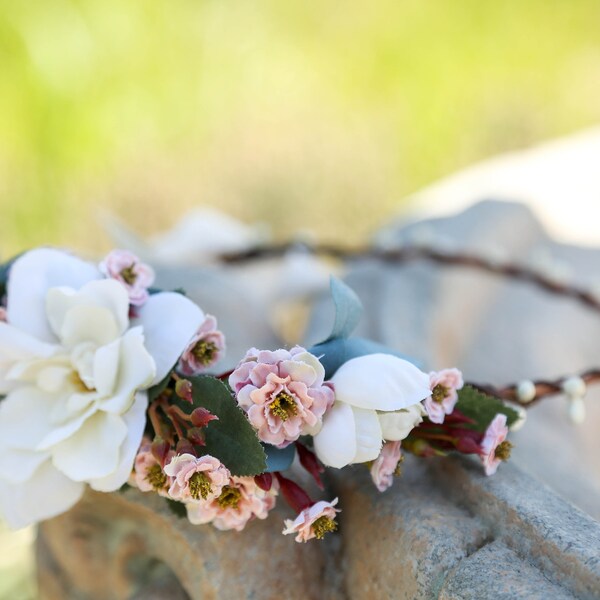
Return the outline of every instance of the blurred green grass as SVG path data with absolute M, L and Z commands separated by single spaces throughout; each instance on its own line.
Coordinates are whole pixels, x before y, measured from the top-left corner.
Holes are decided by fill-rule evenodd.
M 244 219 L 270 221 L 279 237 L 286 238 L 296 229 L 309 228 L 324 238 L 349 242 L 362 238 L 401 205 L 403 197 L 422 186 L 486 156 L 529 145 L 600 122 L 600 4 L 595 0 L 503 0 L 374 0 L 370 3 L 302 0 L 227 3 L 215 0 L 32 0 L 28 2 L 0 1 L 0 255 L 5 256 L 36 244 L 59 243 L 94 252 L 107 246 L 97 219 L 100 207 L 114 211 L 143 233 L 167 227 L 192 206 L 209 203 Z M 30 536 L 0 532 L 0 598 L 32 598 Z
M 362 238 L 398 205 L 402 197 L 429 182 L 487 155 L 524 146 L 595 123 L 600 119 L 600 47 L 598 43 L 599 2 L 593 1 L 504 0 L 375 0 L 369 3 L 300 0 L 226 3 L 216 1 L 36 0 L 22 3 L 0 0 L 0 252 L 4 255 L 39 243 L 62 243 L 95 251 L 106 243 L 96 223 L 98 206 L 117 211 L 143 232 L 170 225 L 184 209 L 200 203 L 214 204 L 245 219 L 262 218 L 273 222 L 282 238 L 298 227 L 309 227 L 325 238 Z

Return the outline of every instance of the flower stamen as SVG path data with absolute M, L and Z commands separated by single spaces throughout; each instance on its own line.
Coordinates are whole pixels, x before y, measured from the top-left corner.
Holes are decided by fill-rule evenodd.
M 288 392 L 280 392 L 271 403 L 269 407 L 272 414 L 278 417 L 283 421 L 285 421 L 292 415 L 297 415 L 297 407 L 294 399 Z
M 155 490 L 161 490 L 166 488 L 167 477 L 159 464 L 154 464 L 148 469 L 146 474 L 145 479 Z
M 326 534 L 337 530 L 337 524 L 335 520 L 329 517 L 325 516 L 321 516 L 312 524 L 312 528 L 317 539 L 323 539 Z
M 445 386 L 438 384 L 433 388 L 432 393 L 432 398 L 435 403 L 441 404 L 449 394 L 450 390 Z
M 241 499 L 241 493 L 239 489 L 235 487 L 229 486 L 225 486 L 222 491 L 220 496 L 217 498 L 217 502 L 221 508 L 229 508 L 238 509 L 238 506 Z
M 191 352 L 195 359 L 200 363 L 205 366 L 207 366 L 211 364 L 218 349 L 217 345 L 211 341 L 201 340 L 196 343 Z
M 129 285 L 133 285 L 137 279 L 137 274 L 135 271 L 135 264 L 132 264 L 125 268 L 121 270 L 119 274 L 125 283 Z
M 503 461 L 507 461 L 510 457 L 512 448 L 513 448 L 513 444 L 509 441 L 505 440 L 498 445 L 494 451 L 495 457 Z
M 202 499 L 206 500 L 212 490 L 212 481 L 204 472 L 196 472 L 189 478 L 189 492 L 191 497 L 196 500 Z

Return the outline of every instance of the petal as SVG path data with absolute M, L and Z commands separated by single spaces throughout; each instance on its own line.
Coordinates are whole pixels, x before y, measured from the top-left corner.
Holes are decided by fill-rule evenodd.
M 146 347 L 156 363 L 156 373 L 152 383 L 157 383 L 162 380 L 177 362 L 187 347 L 190 341 L 204 320 L 204 313 L 198 306 L 181 294 L 170 292 L 163 292 L 151 296 L 140 310 L 140 317 L 132 324 L 143 326 Z
M 11 483 L 22 483 L 30 479 L 37 468 L 51 456 L 48 452 L 41 452 L 0 447 L 0 480 L 3 479 Z
M 84 485 L 70 480 L 52 466 L 51 461 L 47 461 L 38 468 L 29 480 L 21 484 L 15 485 L 0 481 L 0 512 L 11 528 L 16 529 L 56 516 L 69 510 L 82 496 L 84 489 Z
M 29 334 L 6 323 L 0 321 L 0 394 L 5 394 L 14 387 L 14 383 L 6 379 L 6 377 L 11 368 L 16 362 L 38 358 L 47 358 L 54 354 L 59 348 L 53 345 L 42 342 Z
M 355 358 L 348 361 L 341 366 L 331 379 L 335 387 L 336 399 L 356 407 L 386 411 L 402 409 L 421 401 L 430 395 L 429 382 L 429 376 L 421 371 L 410 362 L 388 354 L 373 354 Z
M 73 481 L 83 481 L 108 476 L 116 470 L 119 464 L 120 454 L 120 446 L 126 438 L 128 431 L 123 419 L 119 416 L 101 412 L 96 412 L 71 436 L 58 444 L 52 449 L 53 465 Z
M 326 413 L 321 431 L 314 438 L 314 448 L 318 458 L 326 465 L 337 468 L 341 468 L 351 463 L 356 455 L 356 428 L 353 409 L 348 405 L 337 401 L 330 411 Z
M 119 359 L 116 382 L 112 379 L 115 384 L 108 399 L 100 402 L 99 407 L 104 411 L 118 414 L 122 414 L 130 408 L 134 400 L 134 395 L 137 390 L 147 387 L 153 380 L 156 370 L 154 361 L 146 349 L 141 327 L 132 328 L 120 341 Z M 96 379 L 98 390 L 102 383 L 100 379 Z M 100 369 L 95 376 L 99 377 L 103 374 Z
M 58 425 L 54 425 L 52 429 L 44 436 L 38 439 L 39 441 L 36 447 L 37 450 L 48 450 L 53 446 L 60 443 L 74 435 L 82 426 L 97 410 L 95 406 L 88 401 L 87 395 L 83 395 L 73 394 L 66 403 L 67 407 L 63 411 L 54 410 L 52 414 L 53 420 L 58 416 L 62 416 L 61 412 L 68 415 L 67 419 Z M 75 413 L 69 405 L 75 404 L 74 400 L 79 400 L 81 403 L 81 408 Z
M 56 402 L 60 401 L 57 397 L 42 391 L 34 387 L 27 386 L 11 391 L 4 400 L 0 402 L 0 439 L 4 445 L 17 449 L 35 449 L 39 441 L 52 431 L 53 425 L 51 419 L 51 414 Z
M 73 310 L 80 307 L 99 308 L 111 315 L 117 332 L 113 335 L 111 339 L 120 335 L 127 329 L 129 322 L 129 301 L 127 292 L 123 285 L 113 279 L 90 281 L 78 290 L 61 287 L 48 290 L 46 301 L 46 313 L 53 332 L 60 337 L 65 326 L 65 321 Z
M 405 439 L 416 425 L 422 422 L 425 411 L 420 403 L 396 412 L 379 413 L 379 420 L 382 430 L 383 438 L 388 441 L 399 441 Z
M 51 287 L 66 286 L 77 289 L 90 281 L 102 278 L 95 266 L 59 250 L 44 248 L 29 251 L 17 259 L 10 269 L 7 293 L 7 319 L 10 324 L 46 342 L 53 342 L 55 339 L 46 317 L 46 294 Z
M 120 459 L 119 464 L 113 473 L 103 478 L 90 479 L 89 483 L 93 489 L 103 492 L 109 492 L 119 489 L 128 479 L 132 470 L 136 454 L 140 446 L 146 422 L 146 411 L 148 404 L 147 392 L 140 392 L 136 394 L 134 403 L 130 410 L 122 416 L 122 418 L 127 428 L 127 436 L 120 449 Z
M 374 460 L 378 457 L 383 443 L 381 426 L 380 426 L 376 411 L 352 407 L 356 429 L 356 454 L 352 462 L 355 463 L 361 463 Z

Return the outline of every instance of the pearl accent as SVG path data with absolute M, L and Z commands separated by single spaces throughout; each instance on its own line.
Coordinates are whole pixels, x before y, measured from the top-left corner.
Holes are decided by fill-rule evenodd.
M 516 390 L 516 395 L 520 402 L 524 403 L 528 403 L 532 401 L 536 396 L 536 390 L 535 385 L 532 381 L 528 380 L 524 380 L 519 383 Z

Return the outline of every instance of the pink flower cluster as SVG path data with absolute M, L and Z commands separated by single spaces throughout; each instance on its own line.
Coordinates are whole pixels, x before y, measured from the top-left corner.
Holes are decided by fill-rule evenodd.
M 324 413 L 334 404 L 334 393 L 331 385 L 324 382 L 324 368 L 316 357 L 297 345 L 291 350 L 264 351 L 252 348 L 248 351 L 243 361 L 238 365 L 229 378 L 229 382 L 236 395 L 238 403 L 247 414 L 250 422 L 257 431 L 260 439 L 264 442 L 280 447 L 284 447 L 297 440 L 300 435 L 314 433 L 321 426 Z
M 137 256 L 129 251 L 116 249 L 110 252 L 99 265 L 100 270 L 105 276 L 116 280 L 122 283 L 127 290 L 129 296 L 130 304 L 136 306 L 140 306 L 145 303 L 149 296 L 148 289 L 153 283 L 155 277 L 153 269 L 148 265 L 141 262 Z
M 314 538 L 321 539 L 329 532 L 335 531 L 338 528 L 335 520 L 336 514 L 341 510 L 334 508 L 339 499 L 335 498 L 332 502 L 320 501 L 301 511 L 295 520 L 285 520 L 285 528 L 283 531 L 283 535 L 296 534 L 295 542 L 306 542 Z
M 501 462 L 509 458 L 512 445 L 506 438 L 508 434 L 507 419 L 506 415 L 502 414 L 497 414 L 488 427 L 481 443 L 480 457 L 482 461 L 486 475 L 493 475 Z
M 215 317 L 211 315 L 206 315 L 206 318 L 197 331 L 187 348 L 181 356 L 178 367 L 179 371 L 184 375 L 189 376 L 193 376 L 204 372 L 217 362 L 223 357 L 225 350 L 225 338 L 223 334 L 217 327 L 217 322 Z
M 176 456 L 165 466 L 164 471 L 173 480 L 167 494 L 172 498 L 186 503 L 195 502 L 210 501 L 219 496 L 231 477 L 229 470 L 217 459 L 207 454 L 199 458 L 190 454 L 185 453 Z
M 464 385 L 462 374 L 458 369 L 452 368 L 430 373 L 430 388 L 432 392 L 431 396 L 425 399 L 424 406 L 430 421 L 437 424 L 443 424 L 446 415 L 452 414 L 458 399 L 458 392 Z
M 270 510 L 275 506 L 277 491 L 273 485 L 268 492 L 260 488 L 252 477 L 232 477 L 228 483 L 221 490 L 220 495 L 209 501 L 191 504 L 187 505 L 188 518 L 192 524 L 201 524 L 212 523 L 218 530 L 232 530 L 241 531 L 249 521 L 255 519 L 266 519 Z
M 379 456 L 373 463 L 370 470 L 371 476 L 374 483 L 378 490 L 382 492 L 386 490 L 393 485 L 393 480 L 394 476 L 397 472 L 398 466 L 402 459 L 401 448 L 401 441 L 389 442 L 384 444 Z

